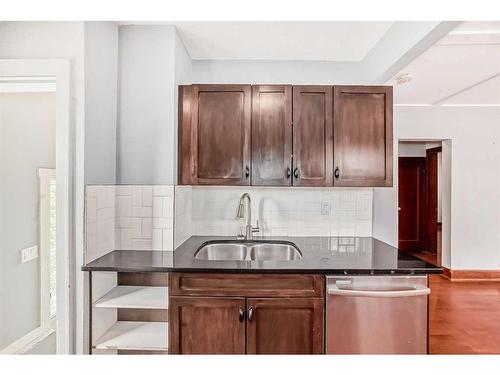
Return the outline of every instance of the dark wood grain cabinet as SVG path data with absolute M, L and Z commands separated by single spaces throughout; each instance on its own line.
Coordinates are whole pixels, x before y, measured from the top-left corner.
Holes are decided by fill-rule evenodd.
M 170 353 L 177 354 L 245 354 L 245 299 L 225 297 L 221 298 L 193 297 L 171 297 L 169 302 L 170 318 Z
M 268 86 L 252 86 L 252 185 L 277 186 L 288 186 L 292 184 L 292 86 L 266 85 Z
M 247 328 L 247 354 L 323 354 L 323 299 L 295 298 L 249 298 L 247 302 L 248 319 Z
M 324 275 L 271 275 L 225 274 L 187 274 L 173 273 L 170 277 L 169 323 L 170 329 L 170 353 L 175 354 L 319 354 L 324 353 Z
M 193 85 L 179 87 L 179 183 L 190 185 L 313 186 L 392 186 L 393 163 L 392 144 L 392 87 L 382 86 L 342 86 L 238 85 Z
M 392 186 L 392 172 L 393 168 L 392 149 L 392 114 L 393 110 L 392 93 L 392 87 L 380 86 L 335 86 L 334 91 L 334 168 L 334 186 Z
M 251 162 L 250 158 L 251 116 L 251 85 L 194 85 L 180 87 L 179 111 L 180 115 L 179 142 L 179 179 L 182 184 L 215 185 L 250 185 Z
M 293 186 L 331 186 L 333 182 L 333 146 L 332 135 L 333 131 L 332 116 L 332 87 L 326 86 L 293 86 L 293 175 L 294 179 Z

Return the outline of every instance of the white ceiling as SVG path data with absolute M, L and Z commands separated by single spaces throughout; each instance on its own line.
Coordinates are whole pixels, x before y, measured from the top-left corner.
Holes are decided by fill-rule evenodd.
M 387 82 L 394 85 L 394 100 L 396 104 L 403 105 L 500 105 L 500 22 L 464 22 L 437 43 L 422 54 Z M 402 74 L 410 74 L 414 77 L 410 82 L 400 85 L 396 84 L 396 78 Z
M 305 60 L 351 62 L 361 61 L 375 44 L 382 38 L 393 22 L 174 22 L 192 59 L 236 59 L 281 60 Z

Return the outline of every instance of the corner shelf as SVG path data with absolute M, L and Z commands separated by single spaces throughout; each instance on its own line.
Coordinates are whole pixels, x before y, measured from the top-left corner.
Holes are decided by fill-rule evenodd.
M 93 304 L 95 307 L 104 308 L 120 308 L 143 309 L 168 309 L 168 287 L 133 286 L 117 286 Z
M 162 322 L 144 322 L 118 321 L 98 339 L 93 347 L 96 349 L 134 350 L 155 351 L 168 351 L 168 323 Z

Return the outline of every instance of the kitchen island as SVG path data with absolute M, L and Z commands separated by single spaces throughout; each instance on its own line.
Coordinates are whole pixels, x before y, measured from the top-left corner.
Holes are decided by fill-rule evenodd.
M 84 266 L 82 271 L 88 271 L 91 286 L 93 273 L 102 271 L 117 272 L 117 286 L 110 293 L 119 288 L 124 294 L 123 288 L 145 288 L 141 291 L 127 289 L 136 293 L 153 295 L 169 288 L 165 309 L 147 308 L 148 303 L 153 304 L 154 298 L 143 298 L 138 306 L 117 306 L 117 324 L 145 322 L 145 330 L 156 337 L 153 341 L 160 342 L 168 337 L 168 344 L 156 346 L 147 345 L 121 348 L 115 347 L 118 351 L 136 350 L 142 352 L 157 351 L 177 354 L 214 353 L 251 354 L 268 353 L 311 354 L 332 353 L 426 353 L 427 346 L 427 274 L 442 273 L 442 269 L 412 256 L 372 237 L 259 237 L 251 241 L 236 241 L 234 237 L 192 236 L 173 252 L 116 250 Z M 355 310 L 367 325 L 364 333 L 368 338 L 378 334 L 377 341 L 389 343 L 375 348 L 347 339 L 361 323 L 352 319 Z M 264 244 L 271 244 L 292 251 L 290 260 L 267 259 Z M 344 332 L 338 327 L 332 332 L 334 312 L 346 323 L 341 326 L 351 331 Z M 415 321 L 405 325 L 395 325 L 403 315 Z M 91 339 L 91 350 L 99 347 L 100 339 Z M 381 329 L 380 320 L 392 319 L 392 323 Z M 355 285 L 362 285 L 361 290 L 355 290 Z M 232 253 L 223 247 L 234 248 Z M 153 323 L 165 325 L 153 327 Z

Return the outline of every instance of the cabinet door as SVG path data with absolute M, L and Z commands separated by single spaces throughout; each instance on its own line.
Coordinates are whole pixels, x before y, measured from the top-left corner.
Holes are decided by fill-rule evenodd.
M 191 157 L 191 184 L 210 185 L 250 185 L 250 166 L 251 98 L 251 85 L 193 85 L 191 91 L 190 116 L 190 147 L 181 147 L 183 152 L 189 152 Z M 179 159 L 183 160 L 183 155 L 179 155 Z
M 333 131 L 332 118 L 332 87 L 320 86 L 293 86 L 293 153 L 294 157 L 293 186 L 333 186 L 333 146 L 332 135 Z
M 392 186 L 393 165 L 392 154 L 392 87 L 368 86 L 335 86 L 334 91 L 334 164 L 335 186 Z
M 169 304 L 169 323 L 170 339 L 169 352 L 173 354 L 245 354 L 245 298 L 180 297 L 170 297 Z
M 268 85 L 270 86 L 252 86 L 252 185 L 277 186 L 287 186 L 291 184 L 292 129 L 292 90 L 291 86 Z
M 247 299 L 247 354 L 320 354 L 324 353 L 323 336 L 323 299 L 289 298 L 264 298 L 260 299 Z

